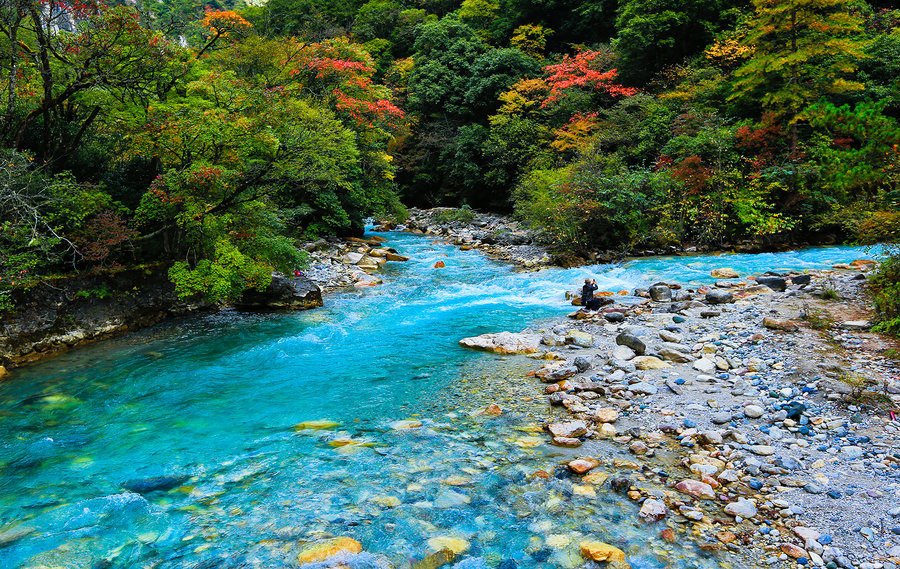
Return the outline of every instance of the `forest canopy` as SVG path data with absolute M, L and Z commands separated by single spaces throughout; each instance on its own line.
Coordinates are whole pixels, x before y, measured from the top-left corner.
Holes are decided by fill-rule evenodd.
M 403 221 L 405 206 L 465 205 L 511 212 L 541 231 L 552 248 L 580 251 L 685 245 L 720 247 L 743 240 L 774 243 L 824 234 L 867 243 L 892 238 L 900 227 L 900 125 L 900 12 L 892 4 L 839 0 L 786 0 L 655 2 L 647 0 L 320 0 L 113 2 L 0 1 L 0 73 L 4 98 L 0 126 L 0 292 L 44 275 L 164 262 L 179 292 L 226 300 L 268 283 L 271 273 L 302 265 L 298 241 L 326 235 L 358 235 L 367 215 Z

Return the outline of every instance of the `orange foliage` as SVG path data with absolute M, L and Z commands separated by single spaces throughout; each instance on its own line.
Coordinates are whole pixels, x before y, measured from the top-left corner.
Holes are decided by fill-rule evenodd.
M 248 31 L 253 25 L 235 11 L 225 11 L 221 10 L 207 9 L 201 25 L 208 30 L 205 34 L 208 38 L 214 38 L 225 37 L 233 33 L 242 34 Z

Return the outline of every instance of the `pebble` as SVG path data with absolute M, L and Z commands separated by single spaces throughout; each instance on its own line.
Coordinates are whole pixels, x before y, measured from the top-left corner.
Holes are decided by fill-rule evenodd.
M 765 412 L 763 408 L 756 405 L 749 405 L 744 408 L 744 415 L 748 418 L 754 419 L 762 417 Z

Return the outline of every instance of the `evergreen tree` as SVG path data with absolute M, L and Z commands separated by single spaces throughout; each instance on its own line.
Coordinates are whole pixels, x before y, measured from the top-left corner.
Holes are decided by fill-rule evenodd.
M 803 109 L 823 96 L 862 89 L 863 85 L 851 78 L 858 60 L 864 58 L 865 41 L 860 36 L 862 20 L 850 11 L 851 2 L 847 0 L 754 0 L 755 14 L 749 22 L 749 31 L 741 43 L 753 49 L 751 57 L 735 72 L 736 80 L 731 99 L 748 98 L 759 99 L 763 109 L 791 122 L 792 149 L 797 145 L 797 116 Z

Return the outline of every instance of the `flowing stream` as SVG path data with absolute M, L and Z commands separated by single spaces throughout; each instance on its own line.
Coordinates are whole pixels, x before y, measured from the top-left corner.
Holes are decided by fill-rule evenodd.
M 0 384 L 0 568 L 293 568 L 303 542 L 334 535 L 357 538 L 368 553 L 352 561 L 360 567 L 407 566 L 430 553 L 428 539 L 450 537 L 467 541 L 464 568 L 573 567 L 582 564 L 577 542 L 590 537 L 625 549 L 634 568 L 724 567 L 723 557 L 660 539 L 661 524 L 648 526 L 638 520 L 634 503 L 602 487 L 576 493 L 568 477 L 535 478 L 538 469 L 549 473 L 569 455 L 549 445 L 536 427 L 548 414 L 537 383 L 523 375 L 535 362 L 523 357 L 500 358 L 459 348 L 459 338 L 500 330 L 516 331 L 572 310 L 562 293 L 595 276 L 601 290 L 631 289 L 657 281 L 710 283 L 709 269 L 728 265 L 742 273 L 783 268 L 820 268 L 872 255 L 867 250 L 839 247 L 778 254 L 657 258 L 632 261 L 623 265 L 518 273 L 473 251 L 463 251 L 422 236 L 389 233 L 390 245 L 413 260 L 386 265 L 381 287 L 330 294 L 321 309 L 291 314 L 220 313 L 190 317 L 75 351 L 22 370 Z M 470 415 L 495 400 L 507 411 L 497 419 Z M 397 429 L 408 419 L 422 422 L 421 429 Z M 630 458 L 610 444 L 607 455 Z M 307 421 L 329 421 L 311 428 L 297 427 Z

